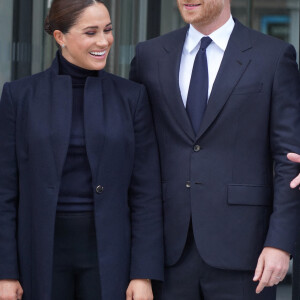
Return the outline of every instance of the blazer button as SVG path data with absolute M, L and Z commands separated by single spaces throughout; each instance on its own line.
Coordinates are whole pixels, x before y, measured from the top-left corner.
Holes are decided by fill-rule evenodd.
M 186 181 L 186 188 L 191 188 L 191 182 L 190 181 Z
M 104 187 L 100 185 L 96 187 L 96 191 L 99 195 L 100 194 L 103 192 L 104 188 Z
M 195 152 L 199 152 L 201 149 L 200 145 L 194 145 L 194 148 L 193 148 Z

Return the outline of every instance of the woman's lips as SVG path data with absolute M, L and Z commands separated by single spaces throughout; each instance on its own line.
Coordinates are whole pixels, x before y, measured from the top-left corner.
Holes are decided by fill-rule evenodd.
M 105 51 L 93 51 L 89 52 L 91 56 L 92 56 L 97 59 L 102 59 L 106 57 L 107 51 L 108 50 L 103 50 Z

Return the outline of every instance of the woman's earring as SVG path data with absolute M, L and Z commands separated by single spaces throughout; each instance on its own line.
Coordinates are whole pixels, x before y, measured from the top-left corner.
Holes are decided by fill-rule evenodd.
M 64 48 L 65 48 L 65 44 L 62 44 L 61 47 Z

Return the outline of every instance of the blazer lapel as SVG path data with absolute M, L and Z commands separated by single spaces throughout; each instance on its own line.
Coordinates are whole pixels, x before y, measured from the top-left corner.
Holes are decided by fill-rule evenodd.
M 104 144 L 106 128 L 105 127 L 104 113 L 103 90 L 102 86 L 106 79 L 103 77 L 104 71 L 99 71 L 99 77 L 89 77 L 86 82 L 85 90 L 84 95 L 84 118 L 85 136 L 87 153 L 89 162 L 93 176 L 93 179 L 96 180 L 97 173 L 100 161 L 102 150 Z
M 164 98 L 168 106 L 174 117 L 179 124 L 179 127 L 183 129 L 186 134 L 194 141 L 195 136 L 189 119 L 185 108 L 182 100 L 179 85 L 179 74 L 180 64 L 183 47 L 185 41 L 188 25 L 180 30 L 176 35 L 176 39 L 171 39 L 163 46 L 166 52 L 165 56 L 160 59 L 159 64 L 159 81 L 164 94 Z
M 52 82 L 50 101 L 51 101 L 51 142 L 58 178 L 61 176 L 70 141 L 70 136 L 72 121 L 72 108 L 73 104 L 72 85 L 71 76 L 59 75 L 58 59 L 56 58 L 52 64 L 50 81 Z M 93 177 L 96 176 L 99 163 L 99 159 L 101 156 L 101 150 L 104 143 L 105 129 L 105 124 L 103 114 L 103 100 L 102 81 L 105 81 L 104 72 L 100 71 L 98 77 L 90 77 L 86 80 L 84 95 L 84 127 L 87 153 Z
M 51 136 L 52 148 L 56 166 L 58 178 L 60 178 L 62 171 L 63 166 L 68 149 L 70 140 L 70 135 L 72 119 L 72 104 L 73 100 L 72 91 L 72 84 L 70 76 L 58 75 L 58 63 L 57 58 L 53 63 L 52 70 L 55 74 L 52 79 L 52 86 L 51 90 L 52 94 L 50 97 L 51 105 Z
M 200 127 L 199 133 L 197 135 L 197 140 L 201 137 L 217 117 L 228 100 L 233 90 L 251 62 L 251 58 L 248 50 L 252 49 L 251 40 L 248 30 L 236 20 L 236 24 L 231 36 L 222 61 L 219 71 L 215 80 L 204 117 Z

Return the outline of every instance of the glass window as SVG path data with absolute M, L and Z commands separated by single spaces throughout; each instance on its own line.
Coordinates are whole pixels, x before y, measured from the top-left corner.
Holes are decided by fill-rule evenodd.
M 12 49 L 13 23 L 13 0 L 0 0 L 0 34 L 1 38 L 0 45 L 0 91 L 1 91 L 4 83 L 11 80 L 12 64 L 12 55 L 11 57 Z
M 181 17 L 181 16 L 177 7 L 177 2 L 173 0 L 164 0 L 162 1 L 161 2 L 161 27 L 160 34 L 164 34 L 171 31 L 184 26 L 185 24 Z
M 130 62 L 134 54 L 135 45 L 139 42 L 151 37 L 166 33 L 185 25 L 178 11 L 176 1 L 174 0 L 157 0 L 155 8 L 153 10 L 153 2 L 146 0 L 109 0 L 105 2 L 110 12 L 113 24 L 114 30 L 115 41 L 110 53 L 106 69 L 110 72 L 126 77 L 128 77 Z M 272 35 L 285 40 L 293 44 L 299 53 L 299 0 L 232 0 L 232 10 L 233 16 L 237 18 L 244 24 L 262 32 Z M 43 32 L 43 21 L 48 10 L 51 5 L 52 0 L 33 0 L 33 22 L 32 55 L 33 59 L 32 64 L 32 72 L 35 73 L 49 67 L 57 49 L 51 37 Z
M 110 12 L 114 30 L 113 32 L 115 38 L 114 43 L 109 56 L 106 68 L 109 71 L 122 76 L 127 77 L 129 72 L 129 65 L 131 60 L 134 55 L 135 45 L 140 41 L 146 40 L 147 36 L 147 24 L 148 0 L 126 0 L 120 1 L 113 0 L 105 2 Z
M 251 0 L 247 1 L 241 0 L 232 0 L 232 11 L 233 15 L 246 25 L 266 34 L 271 35 L 286 41 L 294 45 L 298 54 L 299 52 L 299 0 Z

